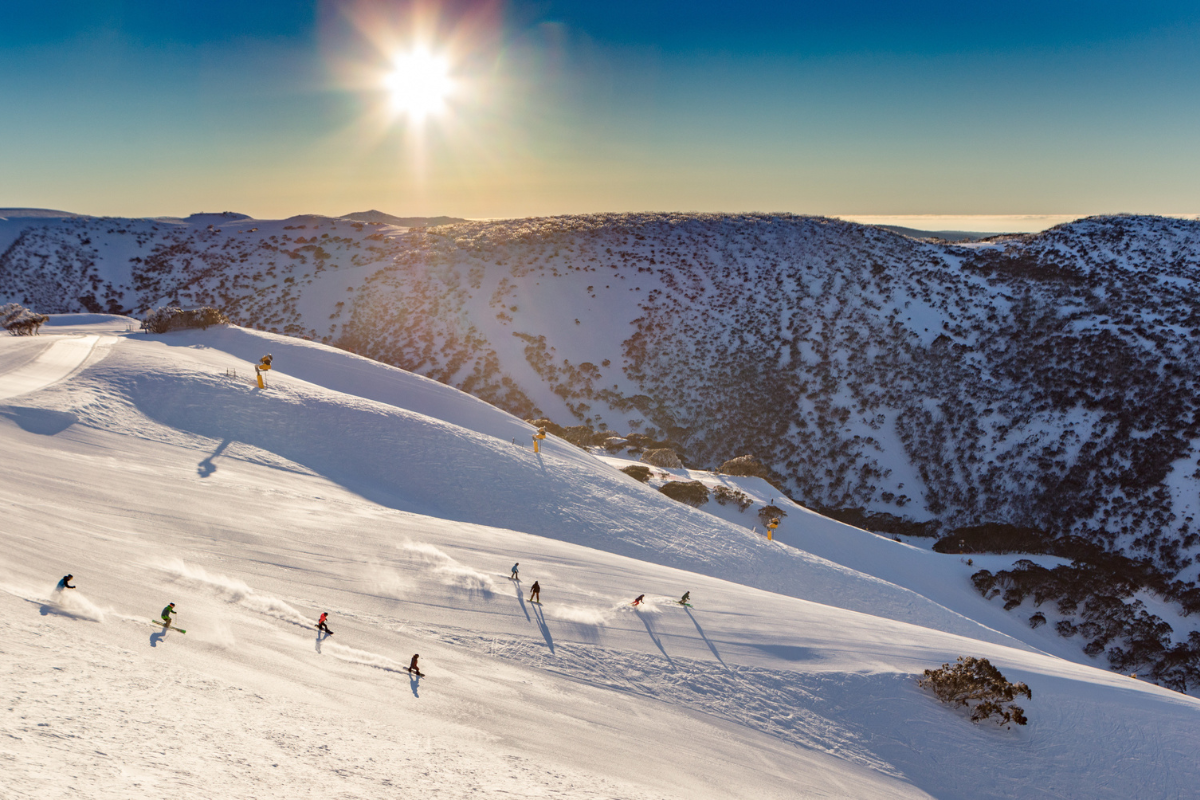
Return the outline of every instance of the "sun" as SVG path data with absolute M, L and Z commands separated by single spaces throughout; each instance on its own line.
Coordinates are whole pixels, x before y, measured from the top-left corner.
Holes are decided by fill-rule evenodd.
M 392 60 L 393 70 L 385 77 L 385 86 L 390 96 L 393 109 L 397 114 L 404 114 L 417 121 L 441 111 L 453 90 L 453 82 L 450 76 L 450 65 L 445 58 L 424 49 L 415 49 L 409 52 L 397 54 Z

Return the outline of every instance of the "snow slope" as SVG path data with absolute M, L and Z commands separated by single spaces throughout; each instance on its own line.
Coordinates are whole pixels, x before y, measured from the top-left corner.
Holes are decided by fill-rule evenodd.
M 895 543 L 792 509 L 774 545 L 727 520 L 680 506 L 570 445 L 549 438 L 539 459 L 529 450 L 527 425 L 449 387 L 326 347 L 233 328 L 150 337 L 126 332 L 123 318 L 54 318 L 32 353 L 27 339 L 0 337 L 0 488 L 4 546 L 0 551 L 0 672 L 7 702 L 0 709 L 0 747 L 6 797 L 254 797 L 529 796 L 650 798 L 801 797 L 1179 797 L 1196 785 L 1200 703 L 1194 699 L 1046 653 L 1032 633 L 1007 632 L 983 617 L 956 559 L 916 550 L 928 580 L 914 584 Z M 974 725 L 915 686 L 915 675 L 961 655 L 983 655 L 1034 690 L 1026 729 Z M 269 349 L 277 366 L 264 393 L 252 387 L 247 364 Z M 163 631 L 149 621 L 167 601 L 176 601 L 185 634 Z M 334 637 L 317 640 L 311 627 L 320 611 L 330 611 Z M 79 589 L 55 598 L 52 584 L 65 572 L 75 572 Z M 403 667 L 419 651 L 425 679 L 409 678 Z M 534 579 L 543 586 L 543 606 L 526 600 Z M 88 336 L 96 344 L 71 366 L 61 344 L 78 357 Z M 637 611 L 627 603 L 645 591 L 651 603 Z M 690 589 L 692 610 L 670 602 Z M 505 577 L 520 560 L 520 586 Z

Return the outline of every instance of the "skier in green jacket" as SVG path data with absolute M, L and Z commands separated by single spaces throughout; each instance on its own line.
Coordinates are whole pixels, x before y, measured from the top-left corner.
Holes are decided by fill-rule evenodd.
M 175 610 L 175 604 L 172 602 L 167 605 L 162 611 L 161 616 L 164 622 L 164 627 L 170 627 L 172 621 L 170 615 L 178 613 Z

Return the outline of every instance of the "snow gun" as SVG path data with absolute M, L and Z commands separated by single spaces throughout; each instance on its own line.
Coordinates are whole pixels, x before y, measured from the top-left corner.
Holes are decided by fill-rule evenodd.
M 532 436 L 535 455 L 540 452 L 540 441 L 546 438 L 546 433 L 545 427 L 539 427 L 536 433 Z
M 773 541 L 773 534 L 775 529 L 779 526 L 780 522 L 779 518 L 775 517 L 770 519 L 770 521 L 766 524 L 768 541 Z
M 255 365 L 255 370 L 258 387 L 262 389 L 266 388 L 262 373 L 268 371 L 272 368 L 272 356 L 268 354 L 261 358 L 259 363 Z

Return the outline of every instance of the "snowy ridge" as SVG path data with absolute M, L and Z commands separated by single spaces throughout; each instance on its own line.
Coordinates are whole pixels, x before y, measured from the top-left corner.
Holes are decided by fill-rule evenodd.
M 34 387 L 40 357 L 61 340 L 99 337 L 99 345 L 64 376 L 46 359 L 41 386 L 0 404 L 5 545 L 0 556 L 0 672 L 9 702 L 0 723 L 6 791 L 21 798 L 72 792 L 88 796 L 256 797 L 514 794 L 589 798 L 1183 796 L 1196 784 L 1199 700 L 1046 653 L 1042 631 L 997 630 L 959 561 L 861 532 L 791 506 L 779 543 L 769 545 L 743 526 L 683 507 L 574 447 L 548 439 L 540 460 L 511 439 L 529 426 L 454 389 L 323 346 L 234 328 L 151 337 L 126 333 L 123 318 L 54 318 L 40 338 L 0 338 L 0 382 L 20 368 Z M 974 725 L 915 686 L 916 674 L 963 654 L 982 655 L 1034 690 L 1027 729 Z M 276 360 L 265 393 L 251 389 L 246 366 L 269 348 Z M 176 602 L 185 636 L 150 623 L 167 600 Z M 57 598 L 49 587 L 69 570 L 80 587 Z M 327 610 L 334 637 L 318 637 L 311 626 Z M 418 651 L 425 679 L 410 678 L 404 668 Z M 526 601 L 534 579 L 541 582 L 543 606 Z M 641 611 L 628 605 L 641 592 L 651 603 Z M 911 572 L 896 554 L 925 561 Z M 693 610 L 673 603 L 691 590 Z M 506 577 L 519 560 L 522 582 Z

